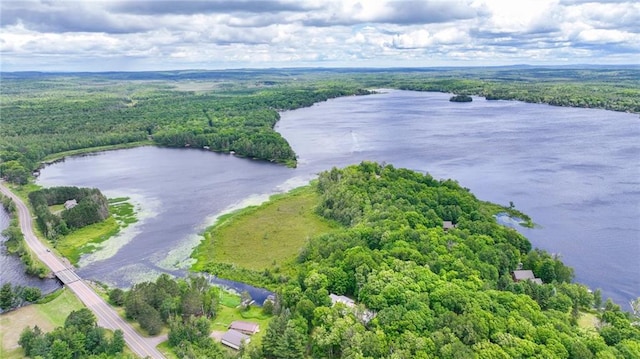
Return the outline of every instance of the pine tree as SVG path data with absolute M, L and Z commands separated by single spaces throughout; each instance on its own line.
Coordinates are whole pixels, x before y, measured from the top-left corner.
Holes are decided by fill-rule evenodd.
M 0 292 L 0 309 L 5 310 L 12 308 L 15 300 L 15 294 L 10 283 L 6 283 L 1 287 Z

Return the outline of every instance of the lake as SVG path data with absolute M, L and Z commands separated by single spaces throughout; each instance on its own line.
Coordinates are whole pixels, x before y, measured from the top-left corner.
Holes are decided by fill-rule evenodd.
M 506 205 L 512 200 L 517 209 L 530 215 L 539 226 L 535 230 L 520 229 L 536 246 L 557 254 L 576 271 L 576 279 L 626 307 L 630 299 L 640 296 L 640 142 L 640 123 L 638 115 L 591 109 L 581 109 L 474 98 L 473 103 L 451 103 L 448 94 L 401 91 L 387 91 L 377 95 L 339 98 L 302 109 L 282 113 L 276 128 L 290 143 L 300 158 L 297 169 L 202 150 L 147 147 L 106 152 L 65 160 L 42 169 L 38 183 L 45 186 L 68 185 L 98 187 L 109 197 L 128 196 L 140 210 L 140 221 L 95 253 L 82 259 L 78 271 L 84 277 L 124 288 L 138 281 L 154 279 L 161 272 L 183 275 L 190 262 L 188 255 L 201 238 L 198 234 L 222 213 L 265 200 L 269 194 L 285 191 L 305 183 L 321 171 L 369 160 L 387 163 L 429 173 L 437 178 L 453 178 L 481 199 Z

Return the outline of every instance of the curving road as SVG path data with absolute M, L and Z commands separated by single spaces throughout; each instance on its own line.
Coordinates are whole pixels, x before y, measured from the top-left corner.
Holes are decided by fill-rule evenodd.
M 14 202 L 18 211 L 20 225 L 26 243 L 44 264 L 48 266 L 79 299 L 96 315 L 99 326 L 113 330 L 119 329 L 123 331 L 125 342 L 134 353 L 143 358 L 165 358 L 155 347 L 152 339 L 142 337 L 125 321 L 90 287 L 75 273 L 71 265 L 67 265 L 59 258 L 47 249 L 35 235 L 33 231 L 31 214 L 23 201 L 9 190 L 0 179 L 0 192 L 11 198 Z

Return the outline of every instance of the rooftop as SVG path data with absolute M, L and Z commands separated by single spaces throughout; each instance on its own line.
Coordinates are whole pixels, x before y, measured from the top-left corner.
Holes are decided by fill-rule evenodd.
M 245 343 L 247 343 L 250 341 L 250 337 L 236 330 L 230 329 L 222 336 L 221 343 L 227 346 L 237 350 Z
M 254 334 L 258 332 L 259 330 L 259 324 L 251 322 L 239 321 L 234 321 L 229 325 L 229 329 L 241 332 L 245 334 Z
M 542 280 L 540 278 L 536 278 L 532 270 L 516 270 L 512 272 L 512 276 L 514 281 L 517 282 L 525 280 L 530 280 L 537 284 L 543 284 Z
M 351 307 L 355 306 L 355 301 L 345 296 L 333 294 L 330 294 L 330 299 L 331 297 L 332 304 L 341 303 L 349 307 Z

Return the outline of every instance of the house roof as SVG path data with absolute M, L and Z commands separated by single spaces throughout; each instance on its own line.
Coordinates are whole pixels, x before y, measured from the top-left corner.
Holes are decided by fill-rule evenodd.
M 250 337 L 236 330 L 230 329 L 223 335 L 221 339 L 221 343 L 235 349 L 239 349 L 243 343 L 250 341 Z
M 528 279 L 533 280 L 535 277 L 534 273 L 530 270 L 515 270 L 513 273 L 513 278 L 515 281 L 528 280 Z
M 350 307 L 355 306 L 355 301 L 345 296 L 340 295 L 330 294 L 330 299 L 331 297 L 332 304 L 341 303 L 345 304 L 345 305 Z
M 64 205 L 66 209 L 70 209 L 76 206 L 77 205 L 77 201 L 74 199 L 70 199 L 72 200 L 67 200 L 64 204 Z
M 251 322 L 239 321 L 234 321 L 230 324 L 229 329 L 239 331 L 245 333 L 255 333 L 259 331 L 259 324 Z
M 453 222 L 449 221 L 443 221 L 443 228 L 446 229 L 451 229 L 456 227 L 454 223 L 453 225 Z

